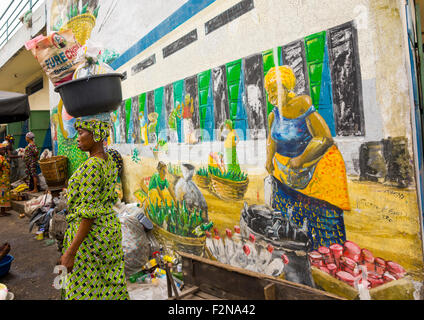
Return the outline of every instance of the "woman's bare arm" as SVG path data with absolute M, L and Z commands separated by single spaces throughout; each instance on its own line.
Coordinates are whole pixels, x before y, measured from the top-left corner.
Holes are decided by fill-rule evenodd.
M 304 151 L 301 155 L 291 160 L 290 165 L 293 169 L 300 168 L 305 164 L 312 162 L 320 158 L 334 143 L 330 130 L 324 119 L 316 112 L 314 112 L 306 119 L 307 125 L 310 132 L 313 137 Z
M 66 267 L 69 273 L 73 270 L 74 261 L 75 257 L 78 250 L 82 243 L 89 233 L 91 229 L 95 219 L 90 219 L 82 218 L 80 225 L 76 234 L 71 244 L 64 254 L 60 260 L 60 264 Z

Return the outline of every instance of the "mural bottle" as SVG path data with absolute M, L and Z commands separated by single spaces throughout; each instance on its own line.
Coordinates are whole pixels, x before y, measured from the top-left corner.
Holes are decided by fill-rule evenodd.
M 270 244 L 268 244 L 267 247 L 262 247 L 260 250 L 258 260 L 258 272 L 264 273 L 266 267 L 270 262 L 272 258 L 272 254 L 274 250 L 274 247 Z
M 278 276 L 283 273 L 285 265 L 289 263 L 289 260 L 285 254 L 282 254 L 281 258 L 277 258 L 275 259 L 270 263 L 266 267 L 264 271 L 265 274 L 272 276 Z
M 233 236 L 232 238 L 234 242 L 235 243 L 236 243 L 240 244 L 240 251 L 242 248 L 242 244 L 243 242 L 242 237 L 240 231 L 240 227 L 238 226 L 234 226 L 234 231 L 235 231 Z
M 220 236 L 219 235 L 215 235 L 215 236 L 213 239 L 213 241 L 215 248 L 216 255 L 215 256 L 219 262 L 226 263 L 227 261 L 225 249 L 224 244 Z
M 209 231 L 207 231 L 205 232 L 206 236 L 206 247 L 213 256 L 216 257 L 216 253 L 214 243 L 213 243 L 211 235 Z
M 233 236 L 232 234 L 232 238 L 234 249 L 234 253 L 232 257 L 230 257 L 230 263 L 231 265 L 236 267 L 243 268 L 245 267 L 247 263 L 247 259 L 245 254 L 243 250 L 243 243 L 242 238 L 240 232 L 240 227 L 235 225 L 234 229 L 235 231 Z
M 248 242 L 243 246 L 243 250 L 246 255 L 247 259 L 247 264 L 245 268 L 246 269 L 248 270 L 257 272 L 258 270 L 257 266 L 258 258 L 258 254 L 256 248 L 256 242 L 255 244 L 256 239 L 254 235 L 250 233 L 249 238 L 249 242 Z
M 227 264 L 231 264 L 231 259 L 235 253 L 234 242 L 232 238 L 232 233 L 230 229 L 226 229 L 226 230 L 225 249 L 227 261 L 226 262 Z
M 243 250 L 245 255 L 246 265 L 244 268 L 244 269 L 256 272 L 258 271 L 256 265 L 257 261 L 254 256 L 254 252 L 251 251 L 251 245 L 250 247 L 247 243 L 243 246 Z

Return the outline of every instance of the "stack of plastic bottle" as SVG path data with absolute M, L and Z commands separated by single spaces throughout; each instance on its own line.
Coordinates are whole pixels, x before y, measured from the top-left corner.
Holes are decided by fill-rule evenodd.
M 214 236 L 210 232 L 206 232 L 206 247 L 212 256 L 222 263 L 228 264 L 236 267 L 255 272 L 258 272 L 273 276 L 279 276 L 284 270 L 284 266 L 289 263 L 287 256 L 283 254 L 275 257 L 274 247 L 270 244 L 264 245 L 256 243 L 256 238 L 254 234 L 250 234 L 248 239 L 243 239 L 241 235 L 239 226 L 234 226 L 234 234 L 230 229 L 226 229 L 225 234 L 225 239 L 220 237 L 219 232 L 216 228 L 213 230 Z
M 153 258 L 146 263 L 140 271 L 134 274 L 129 277 L 129 282 L 132 283 L 147 284 L 151 284 L 156 285 L 160 279 L 166 279 L 166 272 L 161 266 L 162 264 L 166 263 L 170 263 L 174 266 L 171 270 L 171 274 L 175 282 L 177 287 L 181 289 L 183 285 L 182 278 L 182 268 L 180 263 L 178 263 L 177 259 L 167 255 L 163 255 L 163 250 L 152 253 Z

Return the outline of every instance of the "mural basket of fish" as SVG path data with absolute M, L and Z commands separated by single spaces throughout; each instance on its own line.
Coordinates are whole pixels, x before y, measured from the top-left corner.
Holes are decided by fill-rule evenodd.
M 206 236 L 196 237 L 188 237 L 177 235 L 166 230 L 156 224 L 157 223 L 152 222 L 154 226 L 152 231 L 156 239 L 168 249 L 168 251 L 173 251 L 171 252 L 179 251 L 201 256 L 203 255 L 206 240 Z
M 244 197 L 248 187 L 249 179 L 247 178 L 241 181 L 235 181 L 223 178 L 213 174 L 210 174 L 210 182 L 209 187 L 210 191 L 218 197 L 223 200 L 242 200 Z

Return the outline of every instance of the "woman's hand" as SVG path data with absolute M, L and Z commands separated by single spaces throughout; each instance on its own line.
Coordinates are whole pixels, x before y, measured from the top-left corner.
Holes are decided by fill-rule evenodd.
M 303 162 L 301 158 L 299 157 L 294 157 L 296 158 L 291 158 L 288 163 L 289 168 L 294 169 L 298 169 L 302 168 L 303 164 Z
M 75 255 L 65 252 L 62 256 L 59 261 L 59 264 L 65 266 L 67 269 L 68 273 L 72 272 L 73 267 L 74 265 Z

